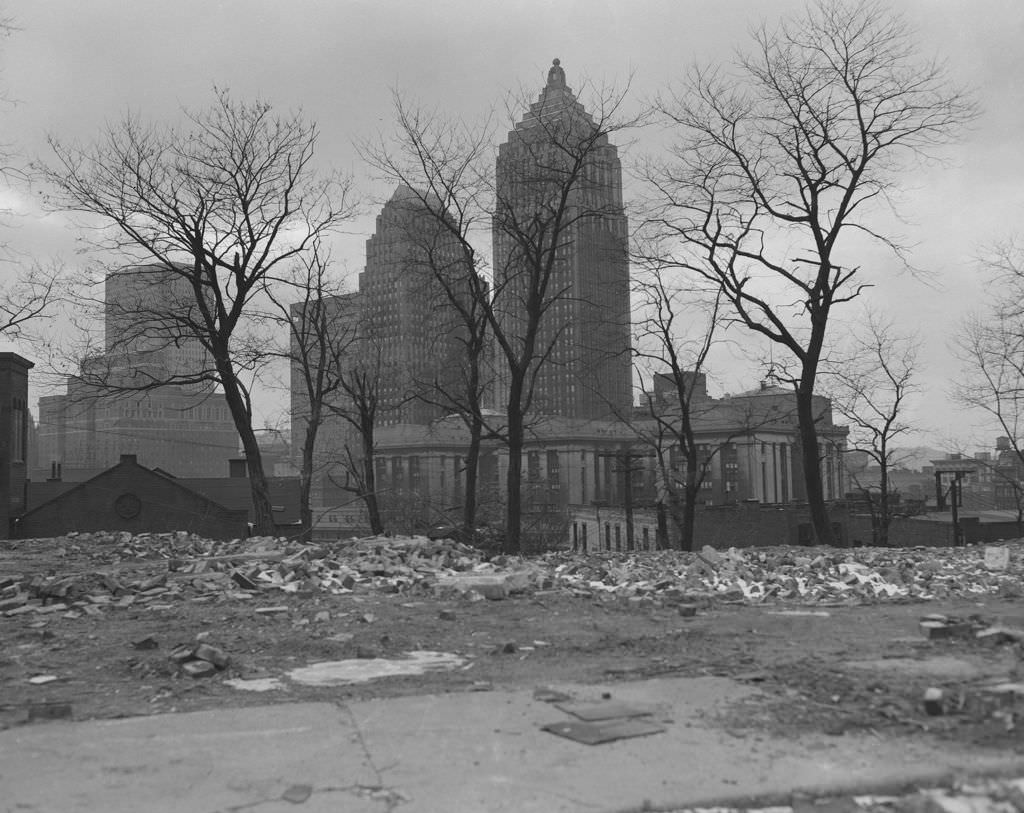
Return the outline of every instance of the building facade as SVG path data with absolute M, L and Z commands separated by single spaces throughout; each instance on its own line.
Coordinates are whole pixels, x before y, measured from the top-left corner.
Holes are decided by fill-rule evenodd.
M 33 480 L 44 480 L 60 472 L 64 479 L 84 479 L 117 464 L 123 454 L 134 454 L 151 466 L 179 476 L 216 476 L 227 470 L 229 460 L 238 456 L 238 434 L 222 396 L 207 383 L 159 383 L 185 380 L 209 368 L 209 356 L 198 340 L 182 333 L 181 319 L 195 304 L 186 280 L 162 266 L 131 266 L 107 275 L 104 316 L 104 351 L 82 361 L 79 375 L 69 377 L 65 393 L 40 398 L 37 456 L 32 469 Z
M 537 414 L 587 420 L 627 415 L 632 403 L 632 373 L 630 351 L 630 295 L 626 216 L 623 209 L 621 164 L 616 149 L 566 84 L 565 74 L 556 58 L 539 97 L 499 147 L 496 169 L 497 209 L 493 234 L 496 310 L 504 331 L 522 347 L 526 340 L 531 312 L 544 309 L 535 341 L 536 353 L 546 356 L 536 378 L 532 408 Z M 499 407 L 507 390 L 499 390 Z
M 10 519 L 19 515 L 25 508 L 25 486 L 29 468 L 29 435 L 30 419 L 28 407 L 28 375 L 33 363 L 17 354 L 3 351 L 0 355 L 0 539 L 9 537 Z
M 377 216 L 375 232 L 366 243 L 366 264 L 358 279 L 358 304 L 363 356 L 373 357 L 381 372 L 378 399 L 380 425 L 426 424 L 448 412 L 439 402 L 438 391 L 453 392 L 458 386 L 462 362 L 461 323 L 442 280 L 446 282 L 453 295 L 469 297 L 468 287 L 459 279 L 467 272 L 458 242 L 428 206 L 435 206 L 409 187 L 399 186 Z

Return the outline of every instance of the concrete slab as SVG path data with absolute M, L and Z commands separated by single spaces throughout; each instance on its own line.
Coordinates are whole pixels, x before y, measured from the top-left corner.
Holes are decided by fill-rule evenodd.
M 735 797 L 787 793 L 795 789 L 857 788 L 900 781 L 909 776 L 933 776 L 945 770 L 1022 766 L 1022 760 L 982 755 L 964 748 L 938 749 L 917 741 L 885 741 L 873 736 L 811 736 L 798 742 L 759 734 L 736 736 L 713 727 L 706 714 L 757 692 L 724 678 L 655 680 L 599 687 L 558 684 L 555 688 L 573 691 L 581 699 L 598 699 L 603 688 L 623 702 L 655 705 L 654 720 L 668 724 L 666 733 L 588 747 L 541 731 L 540 726 L 567 717 L 552 706 L 534 701 L 530 692 L 517 692 L 400 698 L 356 703 L 351 708 L 385 786 L 401 788 L 410 798 L 401 813 L 426 813 L 440 810 L 506 813 L 589 813 L 678 806 Z
M 75 723 L 50 723 L 0 731 L 0 811 L 43 811 L 125 813 L 179 813 L 183 810 L 199 813 L 244 809 L 268 813 L 295 811 L 297 804 L 281 799 L 290 787 L 309 784 L 314 791 L 301 806 L 303 813 L 350 811 L 380 813 L 387 807 L 369 797 L 369 789 L 378 785 L 376 773 L 369 764 L 348 711 L 331 704 L 294 704 Z
M 859 789 L 959 770 L 1024 769 L 1022 760 L 948 744 L 940 748 L 914 739 L 885 740 L 869 736 L 808 736 L 796 742 L 756 732 L 731 734 L 716 727 L 710 717 L 717 709 L 758 695 L 758 689 L 722 678 L 664 679 L 600 686 L 556 684 L 581 702 L 598 701 L 606 691 L 615 701 L 652 707 L 652 720 L 667 727 L 664 733 L 589 747 L 540 730 L 542 725 L 573 718 L 551 705 L 534 699 L 531 691 L 471 693 L 381 699 L 345 704 L 290 704 L 107 721 L 45 723 L 0 732 L 0 811 L 62 811 L 226 813 L 230 810 L 379 813 L 460 813 L 592 813 L 690 805 L 731 798 L 785 794 L 799 788 L 817 791 Z

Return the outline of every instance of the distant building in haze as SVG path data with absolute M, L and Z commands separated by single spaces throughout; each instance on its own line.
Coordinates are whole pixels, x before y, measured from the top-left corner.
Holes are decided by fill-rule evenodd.
M 209 369 L 210 357 L 197 338 L 183 331 L 182 320 L 194 306 L 194 296 L 186 280 L 161 265 L 129 267 L 109 274 L 106 279 L 103 352 L 83 360 L 79 375 L 69 377 L 65 393 L 40 398 L 37 458 L 32 473 L 33 480 L 61 477 L 68 480 L 83 479 L 115 465 L 124 454 L 136 455 L 152 466 L 181 477 L 221 476 L 238 452 L 238 435 L 223 398 L 209 383 L 160 383 L 167 381 L 184 381 Z

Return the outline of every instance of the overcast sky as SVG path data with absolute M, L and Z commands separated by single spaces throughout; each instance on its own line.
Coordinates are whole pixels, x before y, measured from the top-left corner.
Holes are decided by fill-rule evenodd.
M 750 25 L 803 7 L 788 0 L 567 0 L 551 2 L 532 0 L 348 0 L 173 0 L 2 0 L 3 11 L 19 29 L 0 47 L 0 81 L 14 104 L 3 112 L 3 138 L 27 157 L 46 157 L 46 134 L 89 142 L 105 124 L 132 110 L 147 119 L 174 121 L 182 107 L 205 107 L 216 84 L 240 98 L 260 97 L 282 108 L 299 108 L 322 129 L 318 160 L 352 174 L 366 197 L 385 194 L 360 165 L 352 143 L 391 128 L 391 90 L 472 121 L 502 106 L 507 93 L 524 88 L 539 92 L 553 57 L 560 57 L 570 86 L 579 87 L 581 79 L 622 84 L 632 74 L 632 95 L 637 105 L 683 74 L 692 63 L 723 59 L 747 42 Z M 979 306 L 983 290 L 974 260 L 987 243 L 1019 233 L 1024 207 L 1024 5 L 1019 0 L 890 0 L 918 30 L 923 52 L 946 60 L 956 81 L 975 88 L 983 113 L 963 143 L 945 153 L 942 165 L 917 170 L 903 178 L 902 221 L 892 226 L 916 247 L 912 262 L 934 275 L 930 287 L 898 271 L 897 264 L 878 252 L 862 257 L 884 283 L 870 293 L 872 303 L 922 332 L 927 392 L 917 404 L 917 419 L 928 431 L 916 439 L 939 446 L 953 437 L 971 445 L 992 440 L 948 403 L 948 389 L 957 372 L 948 357 L 947 338 L 964 311 Z M 75 253 L 74 235 L 62 217 L 39 215 L 32 190 L 0 188 L 0 202 L 22 215 L 7 232 L 8 243 L 41 257 L 58 254 L 73 265 L 88 261 Z M 756 386 L 756 373 L 721 361 L 714 377 L 718 391 Z M 358 235 L 345 245 L 342 259 L 352 275 L 363 266 L 362 245 L 373 219 L 357 223 Z M 626 163 L 647 148 L 642 138 L 624 153 Z

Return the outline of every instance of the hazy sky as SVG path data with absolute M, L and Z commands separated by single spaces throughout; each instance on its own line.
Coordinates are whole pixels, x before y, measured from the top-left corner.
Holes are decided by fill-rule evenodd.
M 322 129 L 318 160 L 353 174 L 363 193 L 371 199 L 385 194 L 360 165 L 352 143 L 390 128 L 392 88 L 426 105 L 475 121 L 493 108 L 502 111 L 508 91 L 540 91 L 552 58 L 560 57 L 570 86 L 579 87 L 581 79 L 622 84 L 632 74 L 632 96 L 637 105 L 682 74 L 692 63 L 726 58 L 747 41 L 749 26 L 803 6 L 788 0 L 565 0 L 561 2 L 465 0 L 277 0 L 133 0 L 3 0 L 2 10 L 19 28 L 0 48 L 0 81 L 14 104 L 3 112 L 3 138 L 26 157 L 46 157 L 46 135 L 90 141 L 102 126 L 132 110 L 147 119 L 174 121 L 182 107 L 205 107 L 215 85 L 230 88 L 239 99 L 259 96 L 282 108 L 299 108 Z M 903 179 L 902 222 L 892 226 L 916 247 L 912 261 L 934 275 L 931 287 L 899 272 L 897 262 L 872 251 L 859 258 L 881 282 L 869 295 L 873 304 L 918 328 L 925 340 L 926 393 L 918 402 L 917 418 L 931 432 L 917 439 L 938 444 L 949 438 L 988 440 L 948 403 L 947 391 L 957 369 L 948 359 L 947 338 L 964 311 L 979 305 L 983 290 L 974 259 L 986 244 L 1021 231 L 1024 203 L 1024 4 L 1017 0 L 889 0 L 918 29 L 923 52 L 947 60 L 952 77 L 976 89 L 983 113 L 962 144 L 945 152 L 943 164 L 916 170 Z M 59 255 L 72 265 L 85 263 L 64 218 L 39 214 L 35 190 L 0 188 L 0 202 L 21 215 L 7 232 L 8 243 L 39 256 Z M 756 373 L 720 361 L 714 377 L 719 392 L 756 386 Z M 345 244 L 342 259 L 353 275 L 363 264 L 362 245 L 373 219 L 356 223 L 357 236 Z M 623 152 L 625 164 L 651 147 L 645 135 Z

